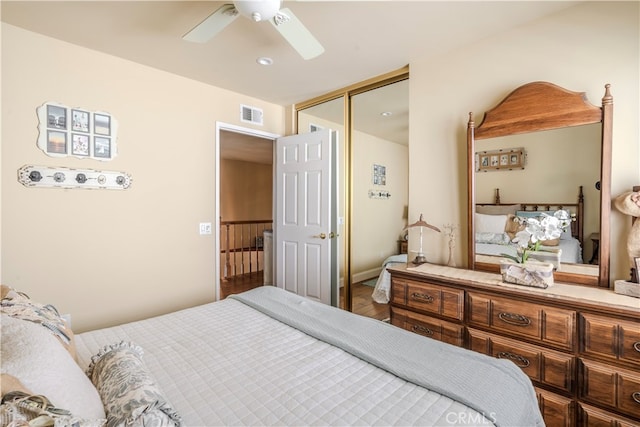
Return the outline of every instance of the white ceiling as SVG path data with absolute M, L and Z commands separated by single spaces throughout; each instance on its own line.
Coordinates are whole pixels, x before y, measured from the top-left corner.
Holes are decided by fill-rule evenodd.
M 578 3 L 553 1 L 286 1 L 282 6 L 290 8 L 325 48 L 325 53 L 305 62 L 268 22 L 255 23 L 241 16 L 208 43 L 198 44 L 182 40 L 182 36 L 226 2 L 206 1 L 3 1 L 1 3 L 1 21 L 55 38 L 281 105 L 297 103 L 400 68 L 411 63 L 414 58 L 431 58 L 455 48 L 526 23 Z M 275 63 L 267 68 L 254 62 L 260 56 L 272 57 Z

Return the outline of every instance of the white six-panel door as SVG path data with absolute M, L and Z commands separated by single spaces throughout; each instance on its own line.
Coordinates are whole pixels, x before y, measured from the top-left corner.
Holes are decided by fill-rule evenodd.
M 331 263 L 332 240 L 336 236 L 332 222 L 332 200 L 331 196 L 332 164 L 331 130 L 325 130 L 280 138 L 276 139 L 276 197 L 274 235 L 274 241 L 276 286 L 295 293 L 331 305 L 332 272 Z

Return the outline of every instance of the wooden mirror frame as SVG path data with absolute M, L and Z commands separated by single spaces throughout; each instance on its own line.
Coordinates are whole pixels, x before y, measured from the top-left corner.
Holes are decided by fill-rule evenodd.
M 476 265 L 475 234 L 475 207 L 476 203 L 475 180 L 475 162 L 476 140 L 591 124 L 601 123 L 600 215 L 600 242 L 598 250 L 599 262 L 599 272 L 598 277 L 557 271 L 553 274 L 558 281 L 603 287 L 609 287 L 610 261 L 610 212 L 611 196 L 610 192 L 611 174 L 612 127 L 613 99 L 610 93 L 610 84 L 605 84 L 605 94 L 602 100 L 602 108 L 589 104 L 585 92 L 573 92 L 547 82 L 532 82 L 519 87 L 512 92 L 494 108 L 487 111 L 481 124 L 476 129 L 472 113 L 470 113 L 467 129 L 468 207 L 468 265 L 470 269 L 478 269 L 499 271 L 499 266 L 491 267 Z

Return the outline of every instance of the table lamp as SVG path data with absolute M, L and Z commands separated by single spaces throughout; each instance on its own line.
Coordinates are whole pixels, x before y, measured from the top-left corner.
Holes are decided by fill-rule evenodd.
M 421 213 L 418 222 L 416 222 L 407 226 L 405 230 L 416 227 L 420 227 L 420 247 L 415 258 L 412 262 L 415 265 L 419 265 L 427 262 L 426 258 L 423 251 L 423 229 L 426 227 L 438 232 L 442 231 L 438 228 L 425 222 Z

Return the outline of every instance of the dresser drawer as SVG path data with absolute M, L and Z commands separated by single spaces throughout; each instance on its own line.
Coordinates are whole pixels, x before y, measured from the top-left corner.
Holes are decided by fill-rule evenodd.
M 467 292 L 468 304 L 469 324 L 531 339 L 540 343 L 551 345 L 564 350 L 573 351 L 576 333 L 576 312 L 574 311 L 498 297 L 472 292 Z
M 405 280 L 401 280 L 392 277 L 391 282 L 391 290 L 389 298 L 390 300 L 390 304 L 406 305 L 406 292 L 407 284 Z
M 469 349 L 500 358 L 509 359 L 522 369 L 532 380 L 569 392 L 573 392 L 574 386 L 573 376 L 575 364 L 573 356 L 556 351 L 507 338 L 487 333 L 473 329 L 469 329 Z
M 638 423 L 615 414 L 587 405 L 581 404 L 579 408 L 579 422 L 577 425 L 580 427 L 637 427 Z
M 622 362 L 640 366 L 640 322 L 623 321 L 596 315 L 581 313 L 580 318 L 581 343 L 580 350 L 582 354 L 622 361 Z
M 579 397 L 583 400 L 599 405 L 608 407 L 640 420 L 640 373 L 582 359 L 580 359 L 579 382 Z
M 409 280 L 397 279 L 393 279 L 393 303 L 404 305 L 409 308 L 435 314 L 457 320 L 462 320 L 464 311 L 464 291 L 427 283 Z M 400 289 L 404 289 L 404 297 L 402 302 L 400 296 Z
M 540 410 L 546 426 L 561 427 L 571 427 L 575 426 L 575 402 L 571 399 L 539 388 L 535 388 Z
M 420 335 L 458 346 L 464 346 L 464 326 L 428 316 L 397 308 L 392 308 L 393 318 L 402 319 L 399 321 L 394 321 L 393 324 Z

